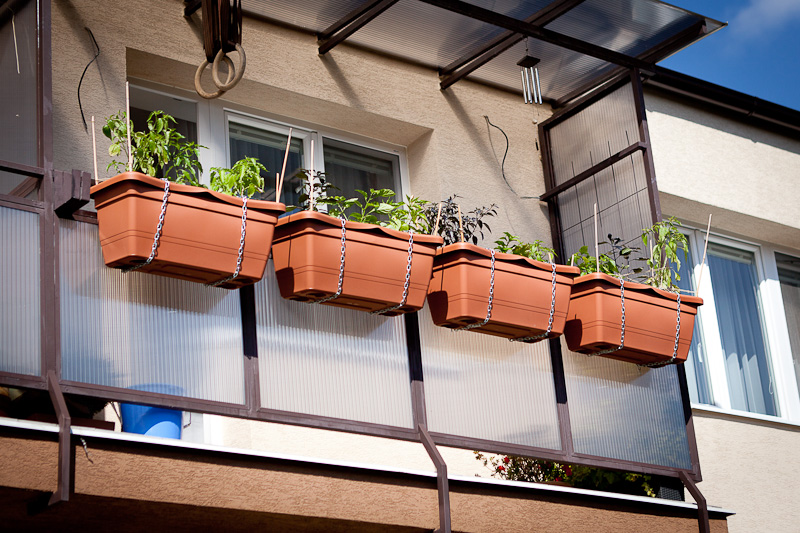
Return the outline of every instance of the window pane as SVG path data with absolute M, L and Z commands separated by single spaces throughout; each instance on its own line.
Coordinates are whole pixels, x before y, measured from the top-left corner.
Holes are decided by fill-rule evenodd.
M 789 334 L 796 380 L 800 389 L 800 259 L 776 252 L 776 257 L 779 278 Z
M 713 398 L 710 385 L 708 369 L 708 363 L 705 352 L 705 347 L 702 341 L 702 329 L 700 325 L 701 316 L 697 315 L 695 323 L 694 331 L 688 357 L 685 363 L 685 369 L 690 396 L 692 402 L 713 405 Z M 677 285 L 684 291 L 690 294 L 696 289 L 691 275 L 694 265 L 693 257 L 687 249 L 685 261 L 681 256 L 681 266 L 679 270 L 680 280 L 676 280 Z
M 0 259 L 0 371 L 31 375 L 39 375 L 41 371 L 40 300 L 39 247 L 39 215 L 35 213 L 0 207 Z
M 400 193 L 396 178 L 399 172 L 399 158 L 395 155 L 390 154 L 324 138 L 323 148 L 325 169 L 329 181 L 340 190 L 333 193 L 347 198 L 360 197 L 356 192 L 357 189 L 363 190 L 388 188 Z
M 0 130 L 0 159 L 33 166 L 38 165 L 38 148 L 37 127 L 38 123 L 37 88 L 37 1 L 14 2 L 14 12 L 4 7 L 0 7 L 0 81 L 0 122 L 3 126 Z M 12 176 L 0 173 L 0 180 L 5 180 Z
M 735 409 L 777 416 L 778 412 L 774 395 L 762 324 L 760 304 L 757 289 L 757 280 L 754 254 L 709 242 L 708 251 L 708 260 L 723 351 L 725 358 L 731 405 Z
M 270 200 L 275 200 L 275 182 L 277 174 L 281 171 L 288 135 L 237 123 L 230 121 L 229 126 L 230 158 L 231 165 L 245 157 L 256 157 L 266 168 L 268 172 L 262 174 L 265 180 L 265 187 L 264 192 L 255 198 Z M 303 167 L 303 145 L 301 139 L 293 137 L 286 166 L 286 176 L 292 176 L 284 182 L 280 201 L 287 205 L 297 205 L 304 186 L 302 180 L 295 176 L 296 172 Z

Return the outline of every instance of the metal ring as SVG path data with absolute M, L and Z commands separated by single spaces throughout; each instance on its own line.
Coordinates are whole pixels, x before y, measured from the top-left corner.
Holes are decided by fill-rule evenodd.
M 246 64 L 246 57 L 243 49 L 241 45 L 237 43 L 235 46 L 241 60 L 241 65 L 237 72 L 234 68 L 235 76 L 231 82 L 231 77 L 232 61 L 229 67 L 228 78 L 225 83 L 222 83 L 219 78 L 219 64 L 221 59 L 226 59 L 230 60 L 226 54 L 220 49 L 215 58 L 212 65 L 212 78 L 218 89 L 224 92 L 233 88 L 242 79 Z
M 206 99 L 212 99 L 217 98 L 227 91 L 220 89 L 213 93 L 209 93 L 204 90 L 201 85 L 201 80 L 204 69 L 209 65 L 209 61 L 205 59 L 198 68 L 195 75 L 195 87 L 197 94 Z M 228 67 L 228 82 L 235 74 L 235 69 L 232 61 L 226 55 L 224 58 Z M 212 69 L 212 76 L 213 74 L 213 67 Z

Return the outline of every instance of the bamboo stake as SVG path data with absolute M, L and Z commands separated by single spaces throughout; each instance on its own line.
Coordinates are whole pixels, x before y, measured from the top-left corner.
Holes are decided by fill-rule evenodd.
M 95 117 L 93 116 L 91 117 L 92 133 L 93 155 L 94 175 L 95 179 L 95 183 L 100 183 L 100 178 L 98 174 L 97 159 L 96 137 L 95 126 Z
M 709 238 L 711 222 L 712 218 L 712 214 L 710 212 L 709 216 L 704 246 L 703 256 L 700 268 L 700 272 L 698 276 L 698 280 L 696 290 L 696 294 L 699 294 L 700 287 L 700 283 L 702 279 L 704 267 L 706 260 L 707 247 Z
M 434 228 L 431 234 L 434 235 L 438 234 L 438 229 L 440 221 L 440 217 L 442 208 L 442 202 L 440 201 L 438 205 L 437 215 L 436 218 Z
M 130 108 L 129 84 L 126 80 L 126 128 L 127 132 L 128 160 L 128 171 L 132 173 L 133 156 L 133 152 L 131 142 L 131 131 Z
M 460 240 L 462 243 L 465 241 L 464 236 L 462 219 L 462 215 L 461 211 L 460 204 L 457 204 L 458 209 L 459 225 L 460 236 Z
M 285 151 L 281 173 L 276 177 L 276 201 L 280 203 L 280 197 L 283 185 L 286 166 L 290 149 L 291 140 L 292 136 L 293 128 L 290 127 L 288 132 L 287 143 Z
M 596 260 L 596 269 L 599 274 L 600 269 L 599 252 L 598 226 L 598 220 L 597 203 L 594 203 L 594 229 Z
M 314 200 L 313 196 L 314 182 L 314 158 L 315 154 L 314 147 L 314 139 L 312 138 L 310 143 L 311 157 L 310 173 L 309 186 L 309 211 L 314 211 Z

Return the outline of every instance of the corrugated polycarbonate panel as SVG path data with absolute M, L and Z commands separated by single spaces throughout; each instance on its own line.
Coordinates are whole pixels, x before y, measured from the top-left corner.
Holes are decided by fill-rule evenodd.
M 282 298 L 270 262 L 265 278 L 255 286 L 261 403 L 263 407 L 293 412 L 409 428 L 413 427 L 410 377 L 403 316 L 389 318 L 341 308 L 290 301 Z
M 0 289 L 0 371 L 29 375 L 39 375 L 41 371 L 40 294 L 40 260 L 39 215 L 30 212 L 0 207 Z
M 63 379 L 107 386 L 147 390 L 153 385 L 172 385 L 181 396 L 240 404 L 244 404 L 244 380 L 241 315 L 238 292 L 209 287 L 205 285 L 137 272 L 126 273 L 104 266 L 98 239 L 97 225 L 60 220 L 61 350 Z
M 640 137 L 634 103 L 633 90 L 630 84 L 625 84 L 604 97 L 552 127 L 549 133 L 551 141 L 553 169 L 556 185 L 560 185 L 596 164 L 639 141 Z
M 569 352 L 564 342 L 563 348 L 566 383 L 574 448 L 578 453 L 684 469 L 691 469 L 691 460 L 676 366 L 668 366 L 658 369 L 641 368 L 632 364 L 599 357 L 593 357 Z
M 561 449 L 554 383 L 548 342 L 541 342 L 533 344 L 513 343 L 505 339 L 468 331 L 456 331 L 435 326 L 426 305 L 419 313 L 423 370 L 428 423 L 430 431 L 528 446 L 552 449 Z

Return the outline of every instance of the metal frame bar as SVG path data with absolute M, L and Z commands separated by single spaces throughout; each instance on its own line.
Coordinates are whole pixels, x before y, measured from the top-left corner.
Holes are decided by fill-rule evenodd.
M 421 423 L 417 425 L 420 440 L 425 448 L 435 466 L 437 473 L 437 486 L 439 513 L 439 527 L 434 532 L 451 533 L 451 510 L 450 505 L 449 482 L 446 463 L 438 450 L 425 425 Z
M 444 77 L 439 84 L 442 91 L 460 80 L 523 40 L 524 36 L 511 30 L 507 30 L 490 41 L 475 48 L 455 61 L 440 69 L 439 75 Z M 559 0 L 550 4 L 533 15 L 525 19 L 523 22 L 537 26 L 544 26 L 551 22 L 581 3 L 586 0 Z
M 684 485 L 695 500 L 697 504 L 699 531 L 701 533 L 710 533 L 710 526 L 708 509 L 706 499 L 698 488 L 693 480 L 682 471 L 679 476 Z
M 354 33 L 400 0 L 370 0 L 346 15 L 341 19 L 321 32 L 317 34 L 318 41 L 320 45 L 318 51 L 319 55 L 323 55 L 345 40 Z
M 50 498 L 49 505 L 68 501 L 71 493 L 74 489 L 74 452 L 71 445 L 71 420 L 64 396 L 61 390 L 55 373 L 51 370 L 47 375 L 47 381 L 49 394 L 56 412 L 59 426 L 58 447 L 58 483 L 56 489 Z

